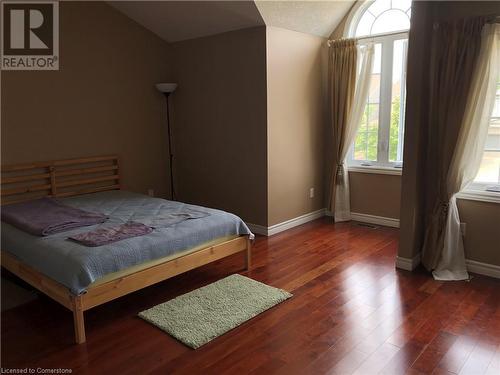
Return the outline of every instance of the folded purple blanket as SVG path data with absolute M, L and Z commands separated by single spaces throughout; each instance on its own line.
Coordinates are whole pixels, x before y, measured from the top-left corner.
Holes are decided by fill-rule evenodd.
M 153 229 L 141 223 L 133 222 L 131 221 L 124 224 L 112 227 L 100 228 L 93 231 L 82 233 L 69 237 L 69 239 L 77 242 L 85 246 L 94 247 L 100 246 L 125 239 L 133 237 L 145 235 L 151 233 Z
M 103 222 L 108 218 L 102 214 L 89 212 L 68 206 L 53 198 L 42 198 L 35 200 L 2 206 L 1 213 L 1 220 L 31 234 L 40 236 L 44 236 L 85 226 L 95 225 Z

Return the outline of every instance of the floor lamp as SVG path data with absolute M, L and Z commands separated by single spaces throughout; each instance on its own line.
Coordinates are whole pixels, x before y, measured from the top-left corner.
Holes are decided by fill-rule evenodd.
M 159 83 L 155 85 L 159 91 L 165 95 L 167 108 L 167 120 L 168 142 L 169 151 L 170 181 L 170 197 L 172 201 L 175 197 L 174 188 L 173 165 L 173 157 L 171 139 L 170 119 L 169 110 L 169 98 L 170 94 L 174 92 L 177 87 L 177 83 Z

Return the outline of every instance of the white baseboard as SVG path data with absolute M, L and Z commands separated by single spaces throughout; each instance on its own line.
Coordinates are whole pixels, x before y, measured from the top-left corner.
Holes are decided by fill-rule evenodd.
M 468 259 L 466 259 L 466 262 L 467 270 L 471 272 L 479 274 L 496 278 L 500 278 L 500 266 L 480 262 Z
M 352 220 L 367 223 L 390 227 L 399 228 L 400 224 L 399 219 L 384 217 L 366 214 L 351 212 L 351 216 Z
M 417 254 L 416 256 L 410 259 L 411 258 L 406 258 L 397 256 L 396 259 L 396 268 L 403 269 L 403 270 L 412 271 L 419 265 L 421 260 L 420 258 L 420 254 Z
M 500 266 L 495 265 L 476 261 L 468 259 L 466 259 L 466 263 L 467 269 L 470 272 L 495 278 L 500 278 Z M 420 254 L 418 254 L 412 259 L 396 256 L 396 268 L 403 269 L 409 271 L 413 271 L 420 263 Z
M 306 223 L 319 218 L 325 216 L 326 209 L 321 209 L 316 211 L 302 215 L 300 216 L 283 222 L 267 227 L 255 224 L 249 223 L 246 224 L 252 232 L 258 234 L 266 236 L 271 236 L 275 234 L 279 233 L 292 228 Z
M 326 209 L 321 209 L 316 211 L 302 215 L 298 217 L 276 224 L 268 227 L 268 235 L 271 236 L 275 234 L 279 233 L 292 228 L 306 223 L 319 218 L 325 216 Z

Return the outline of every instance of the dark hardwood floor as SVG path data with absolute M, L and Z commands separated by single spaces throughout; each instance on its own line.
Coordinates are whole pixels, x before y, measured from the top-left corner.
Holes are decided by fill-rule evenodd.
M 330 219 L 324 218 L 269 238 L 259 237 L 255 242 L 253 269 L 246 274 L 252 278 L 292 292 L 294 297 L 255 318 L 197 350 L 189 349 L 166 334 L 137 317 L 137 313 L 152 306 L 241 270 L 243 259 L 238 255 L 177 277 L 86 312 L 87 344 L 74 346 L 71 312 L 44 297 L 2 313 L 2 367 L 71 368 L 74 373 L 97 374 L 312 374 L 483 374 L 500 374 L 500 280 L 475 275 L 471 282 L 436 282 L 425 271 L 409 272 L 394 269 L 394 263 L 398 242 L 398 230 L 386 228 L 373 229 L 347 223 L 333 225 Z

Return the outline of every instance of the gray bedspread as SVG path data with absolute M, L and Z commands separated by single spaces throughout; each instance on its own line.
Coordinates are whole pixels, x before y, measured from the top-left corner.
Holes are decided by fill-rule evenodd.
M 223 211 L 161 199 L 124 191 L 110 191 L 61 199 L 67 205 L 92 212 L 101 213 L 110 218 L 104 223 L 41 237 L 31 235 L 3 222 L 1 243 L 3 251 L 8 251 L 25 263 L 71 289 L 74 294 L 82 294 L 90 284 L 108 274 L 149 261 L 165 257 L 219 238 L 234 235 L 252 235 L 249 229 L 239 217 Z M 166 227 L 156 227 L 151 234 L 131 238 L 99 247 L 87 247 L 68 240 L 69 236 L 107 226 L 114 226 L 130 221 L 142 222 L 149 218 L 166 217 L 173 213 L 182 213 L 190 210 L 207 213 L 207 216 L 183 221 Z

